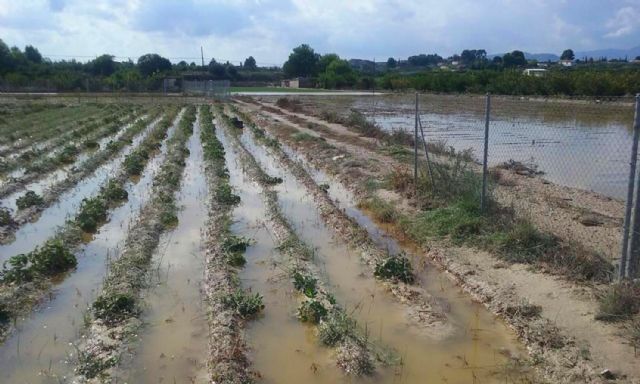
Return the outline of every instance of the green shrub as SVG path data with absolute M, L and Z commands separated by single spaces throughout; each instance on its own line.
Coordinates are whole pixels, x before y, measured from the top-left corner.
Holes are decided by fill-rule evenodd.
M 142 151 L 135 151 L 125 158 L 123 165 L 125 170 L 128 175 L 133 176 L 140 175 L 144 169 L 146 162 L 147 158 Z
M 118 293 L 105 296 L 103 295 L 99 296 L 93 304 L 93 309 L 95 317 L 101 319 L 108 324 L 115 324 L 120 322 L 133 315 L 137 312 L 135 296 L 129 294 Z
M 227 236 L 223 242 L 222 247 L 227 259 L 227 263 L 232 266 L 236 267 L 240 267 L 244 265 L 246 261 L 243 255 L 247 248 L 251 244 L 250 240 L 242 237 L 232 236 Z
M 354 333 L 356 328 L 356 324 L 354 320 L 350 318 L 344 313 L 342 311 L 333 313 L 322 321 L 319 326 L 319 339 L 323 345 L 332 347 L 335 346 L 346 338 Z
M 3 207 L 0 207 L 0 227 L 3 226 L 9 226 L 14 224 L 15 223 L 11 215 L 11 211 L 7 208 Z
M 395 281 L 401 281 L 409 284 L 414 282 L 414 276 L 412 272 L 412 268 L 409 259 L 403 255 L 396 255 L 398 256 L 393 256 L 380 261 L 376 262 L 374 274 L 377 278 Z
M 31 281 L 33 278 L 34 273 L 30 266 L 29 255 L 21 254 L 13 256 L 3 263 L 3 269 L 0 275 L 0 280 L 7 283 L 21 283 Z
M 128 199 L 128 192 L 123 188 L 122 184 L 115 180 L 110 180 L 106 185 L 101 188 L 100 195 L 106 200 L 110 202 L 122 201 Z
M 37 248 L 29 254 L 28 258 L 31 264 L 31 269 L 35 272 L 42 275 L 49 276 L 58 274 L 74 268 L 78 264 L 75 255 L 65 246 L 61 240 L 49 240 L 41 248 Z
M 99 197 L 88 199 L 83 199 L 79 212 L 76 218 L 76 222 L 83 231 L 90 233 L 94 233 L 97 229 L 98 225 L 106 220 L 108 207 L 106 201 Z
M 293 281 L 295 289 L 301 292 L 309 298 L 314 298 L 317 293 L 317 280 L 310 276 L 306 276 L 297 271 L 293 273 Z
M 272 185 L 281 184 L 283 181 L 283 179 L 279 177 L 271 176 L 265 174 L 261 179 L 261 182 L 267 185 Z
M 27 191 L 24 195 L 20 197 L 16 200 L 16 204 L 18 209 L 24 209 L 28 208 L 32 206 L 42 206 L 44 203 L 44 199 L 33 191 Z
M 317 324 L 327 316 L 328 312 L 326 308 L 322 304 L 322 303 L 314 299 L 310 299 L 302 302 L 298 309 L 298 318 L 303 322 L 307 322 Z
M 233 310 L 236 314 L 242 318 L 249 318 L 258 314 L 264 307 L 262 298 L 257 292 L 254 296 L 239 289 L 235 292 L 223 297 L 223 304 L 229 309 Z
M 216 199 L 220 204 L 229 205 L 236 205 L 240 203 L 240 197 L 234 194 L 230 185 L 226 183 L 222 183 L 217 186 L 215 191 Z
M 618 321 L 628 319 L 634 315 L 640 313 L 640 282 L 623 281 L 619 283 L 611 285 L 600 299 L 599 311 L 595 319 L 606 321 Z

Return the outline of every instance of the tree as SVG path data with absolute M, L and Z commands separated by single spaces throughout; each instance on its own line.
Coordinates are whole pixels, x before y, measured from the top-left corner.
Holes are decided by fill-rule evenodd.
M 330 63 L 326 68 L 325 72 L 321 73 L 319 77 L 320 84 L 322 84 L 323 88 L 340 88 L 354 85 L 357 79 L 353 70 L 347 61 L 338 58 L 330 62 Z
M 474 50 L 476 49 L 470 50 L 464 49 L 460 56 L 461 63 L 470 66 L 476 64 L 483 64 L 486 60 L 486 52 L 484 49 Z
M 389 57 L 387 61 L 387 68 L 391 69 L 396 68 L 397 64 L 397 62 L 393 57 Z
M 427 54 L 429 55 L 422 54 L 418 54 L 420 55 L 410 56 L 408 59 L 409 64 L 413 66 L 424 66 L 435 65 L 443 61 L 442 57 L 436 54 Z
M 249 57 L 245 59 L 243 66 L 245 69 L 250 70 L 255 70 L 257 69 L 256 60 L 252 57 L 254 56 L 249 56 Z
M 142 75 L 146 77 L 157 72 L 167 71 L 171 69 L 171 62 L 167 59 L 157 54 L 145 54 L 138 59 L 137 64 L 138 68 Z
M 283 68 L 285 74 L 290 77 L 294 76 L 307 77 L 317 75 L 317 66 L 320 59 L 320 55 L 316 53 L 308 44 L 303 44 L 295 48 L 294 48 L 287 61 L 284 63 Z
M 0 41 L 0 73 L 5 73 L 13 68 L 13 59 L 9 48 L 1 38 Z
M 213 58 L 212 58 L 208 66 L 208 71 L 217 79 L 222 79 L 226 77 L 226 69 L 224 65 L 220 63 L 219 63 Z
M 25 48 L 24 53 L 28 61 L 38 64 L 42 62 L 42 56 L 38 50 L 34 47 L 28 44 Z
M 326 54 L 321 56 L 318 62 L 317 67 L 317 71 L 320 75 L 321 74 L 325 72 L 327 68 L 333 61 L 340 60 L 340 58 L 337 54 L 333 53 L 329 53 L 331 54 Z
M 518 50 L 515 50 L 510 53 L 505 54 L 503 57 L 503 63 L 505 68 L 521 67 L 526 66 L 527 62 L 523 52 Z
M 560 57 L 561 60 L 574 60 L 575 56 L 573 50 L 571 49 L 567 49 L 563 51 Z
M 114 56 L 112 55 L 104 54 L 91 61 L 90 64 L 91 71 L 94 75 L 105 76 L 109 76 L 113 74 L 116 69 L 116 64 L 113 60 Z

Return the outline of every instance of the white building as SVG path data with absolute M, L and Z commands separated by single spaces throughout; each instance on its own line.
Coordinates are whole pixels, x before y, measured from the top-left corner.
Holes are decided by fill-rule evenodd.
M 540 68 L 528 68 L 530 69 L 525 69 L 523 72 L 523 74 L 529 76 L 540 77 L 544 76 L 547 71 L 546 69 Z

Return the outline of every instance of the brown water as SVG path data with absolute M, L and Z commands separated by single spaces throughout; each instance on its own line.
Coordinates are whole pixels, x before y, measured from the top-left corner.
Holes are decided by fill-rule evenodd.
M 19 320 L 16 331 L 0 347 L 0 382 L 16 384 L 49 383 L 63 382 L 70 374 L 75 364 L 74 358 L 75 350 L 72 344 L 78 339 L 82 330 L 84 312 L 98 294 L 110 260 L 118 255 L 123 245 L 130 226 L 134 223 L 142 206 L 149 198 L 153 177 L 166 155 L 166 145 L 163 145 L 158 155 L 151 159 L 139 180 L 134 183 L 127 183 L 125 187 L 128 192 L 128 200 L 110 213 L 109 220 L 77 254 L 78 264 L 76 270 L 64 277 L 60 283 L 54 285 L 50 299 L 43 304 L 38 311 L 23 319 Z M 171 127 L 167 133 L 170 138 L 173 134 L 175 128 Z
M 497 165 L 511 159 L 535 166 L 544 173 L 543 177 L 556 184 L 593 191 L 618 199 L 625 199 L 629 172 L 630 151 L 632 139 L 633 108 L 632 103 L 585 103 L 549 101 L 545 102 L 515 98 L 493 97 L 489 139 L 489 165 Z M 471 149 L 476 159 L 481 159 L 484 146 L 484 113 L 485 101 L 482 96 L 428 95 L 420 95 L 420 114 L 427 141 L 443 141 L 457 150 Z M 413 133 L 415 118 L 415 95 L 400 94 L 375 97 L 364 96 L 354 97 L 345 96 L 321 97 L 306 96 L 300 98 L 305 103 L 318 109 L 327 109 L 346 115 L 351 108 L 357 110 L 386 130 L 403 130 Z
M 429 382 L 465 383 L 474 382 L 514 382 L 521 379 L 521 373 L 512 369 L 505 355 L 525 355 L 524 351 L 510 330 L 482 306 L 474 302 L 442 274 L 418 257 L 413 256 L 413 266 L 427 266 L 416 271 L 421 283 L 447 311 L 447 317 L 454 330 L 450 335 L 431 337 L 406 318 L 406 308 L 395 300 L 371 275 L 361 273 L 368 268 L 362 265 L 358 255 L 333 236 L 333 231 L 325 226 L 312 198 L 294 177 L 290 175 L 245 133 L 242 140 L 269 174 L 282 177 L 284 181 L 278 188 L 281 208 L 301 238 L 316 249 L 316 261 L 322 266 L 339 302 L 369 331 L 372 338 L 395 349 L 402 361 L 401 365 L 382 370 L 370 381 L 379 382 L 416 383 Z
M 125 157 L 131 153 L 158 123 L 161 119 L 157 119 L 152 123 L 140 134 L 135 137 L 132 143 L 116 156 L 103 164 L 89 177 L 82 180 L 73 188 L 61 194 L 57 204 L 51 206 L 44 210 L 35 222 L 25 224 L 18 229 L 15 234 L 15 240 L 11 243 L 0 246 L 0 264 L 15 255 L 29 252 L 55 234 L 60 226 L 77 211 L 83 199 L 95 194 L 107 179 L 119 168 Z
M 265 221 L 268 215 L 260 195 L 261 187 L 246 177 L 236 153 L 222 129 L 218 129 L 216 134 L 225 147 L 227 166 L 230 172 L 230 183 L 241 198 L 241 203 L 233 212 L 234 223 L 232 229 L 234 234 L 252 239 L 254 243 L 245 254 L 247 262 L 244 268 L 238 272 L 243 287 L 262 294 L 265 308 L 261 316 L 248 324 L 247 339 L 251 351 L 252 369 L 260 373 L 263 383 L 334 383 L 341 380 L 342 374 L 331 359 L 330 350 L 319 345 L 314 334 L 314 327 L 298 322 L 296 314 L 298 300 L 289 279 L 282 267 L 283 262 L 274 242 L 274 237 Z
M 206 228 L 208 187 L 204 172 L 203 153 L 200 137 L 200 127 L 198 119 L 194 126 L 194 132 L 188 143 L 190 154 L 187 160 L 178 200 L 178 206 L 183 208 L 178 215 L 179 223 L 175 229 L 163 235 L 154 258 L 155 267 L 151 279 L 152 288 L 145 293 L 145 312 L 143 319 L 145 326 L 139 334 L 132 361 L 122 364 L 123 381 L 133 383 L 206 383 L 206 357 L 208 352 L 207 333 L 207 319 L 201 290 L 204 268 L 204 252 L 202 240 L 202 231 Z

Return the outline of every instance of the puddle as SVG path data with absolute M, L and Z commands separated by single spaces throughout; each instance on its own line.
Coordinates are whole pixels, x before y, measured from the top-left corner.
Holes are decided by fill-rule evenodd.
M 57 203 L 44 210 L 36 221 L 32 223 L 27 223 L 18 229 L 15 234 L 15 242 L 0 246 L 0 264 L 14 255 L 29 252 L 55 234 L 59 226 L 63 225 L 65 220 L 71 217 L 77 210 L 83 199 L 96 193 L 100 187 L 120 166 L 125 157 L 132 152 L 155 126 L 161 119 L 157 119 L 145 129 L 143 133 L 138 135 L 133 139 L 133 143 L 127 146 L 120 154 L 103 164 L 90 176 L 83 179 L 73 188 L 67 191 L 60 196 Z M 161 150 L 163 154 L 166 149 L 164 145 Z M 176 128 L 172 126 L 170 129 L 171 133 Z
M 245 256 L 247 263 L 239 273 L 243 288 L 247 288 L 262 295 L 265 308 L 262 315 L 257 319 L 247 324 L 246 339 L 250 348 L 251 369 L 258 372 L 263 383 L 333 383 L 341 381 L 343 376 L 330 357 L 331 351 L 318 344 L 313 327 L 301 323 L 296 319 L 297 299 L 289 278 L 276 261 L 279 257 L 274 238 L 264 220 L 268 216 L 260 192 L 260 187 L 245 176 L 239 160 L 222 129 L 217 129 L 217 136 L 225 148 L 227 166 L 230 172 L 230 183 L 241 198 L 241 203 L 233 212 L 234 223 L 231 228 L 235 235 L 251 238 L 255 243 L 247 249 Z
M 507 355 L 522 355 L 526 353 L 517 341 L 514 334 L 498 319 L 489 313 L 482 305 L 472 302 L 467 295 L 433 267 L 417 272 L 422 284 L 446 309 L 448 321 L 455 327 L 455 333 L 443 338 L 429 337 L 405 318 L 406 308 L 391 297 L 373 277 L 360 273 L 369 267 L 362 266 L 358 255 L 332 236 L 331 230 L 324 225 L 312 198 L 300 184 L 266 153 L 263 147 L 255 145 L 246 132 L 243 136 L 243 142 L 270 175 L 282 177 L 284 181 L 278 188 L 280 205 L 285 215 L 301 238 L 316 249 L 316 260 L 332 285 L 339 303 L 359 321 L 369 332 L 372 339 L 377 340 L 395 349 L 402 361 L 401 365 L 382 370 L 370 381 L 401 383 L 445 382 L 450 383 L 487 382 L 501 383 L 518 380 L 521 374 L 509 369 Z M 401 246 L 393 243 L 379 231 L 372 233 L 389 248 L 399 250 Z M 370 222 L 363 226 L 370 230 L 376 226 Z M 418 258 L 414 257 L 413 266 L 420 265 Z M 351 212 L 356 212 L 357 208 L 350 206 Z M 363 223 L 365 217 L 360 213 Z
M 204 254 L 201 231 L 206 228 L 208 187 L 204 172 L 203 150 L 201 145 L 199 120 L 196 120 L 193 133 L 188 143 L 190 154 L 187 160 L 181 187 L 178 197 L 178 206 L 183 208 L 178 214 L 179 224 L 173 231 L 163 234 L 154 259 L 157 265 L 152 273 L 152 287 L 145 295 L 146 312 L 143 318 L 145 325 L 139 336 L 130 368 L 126 362 L 120 367 L 126 371 L 127 382 L 136 383 L 207 383 L 206 365 L 208 350 L 208 331 L 206 311 L 201 290 L 204 268 Z
M 166 152 L 163 144 L 161 153 L 151 159 L 137 183 L 127 183 L 125 187 L 129 195 L 126 202 L 112 211 L 106 224 L 99 229 L 90 242 L 84 245 L 76 255 L 78 260 L 78 268 L 53 288 L 51 300 L 43 304 L 41 309 L 17 325 L 17 330 L 0 347 L 0 382 L 22 384 L 62 382 L 75 366 L 73 361 L 68 361 L 68 353 L 76 354 L 71 344 L 77 340 L 83 327 L 83 316 L 86 309 L 94 300 L 99 292 L 110 260 L 117 256 L 124 244 L 130 225 L 135 221 L 142 206 L 149 198 L 153 177 L 163 160 Z M 174 130 L 173 126 L 168 133 L 170 138 Z

